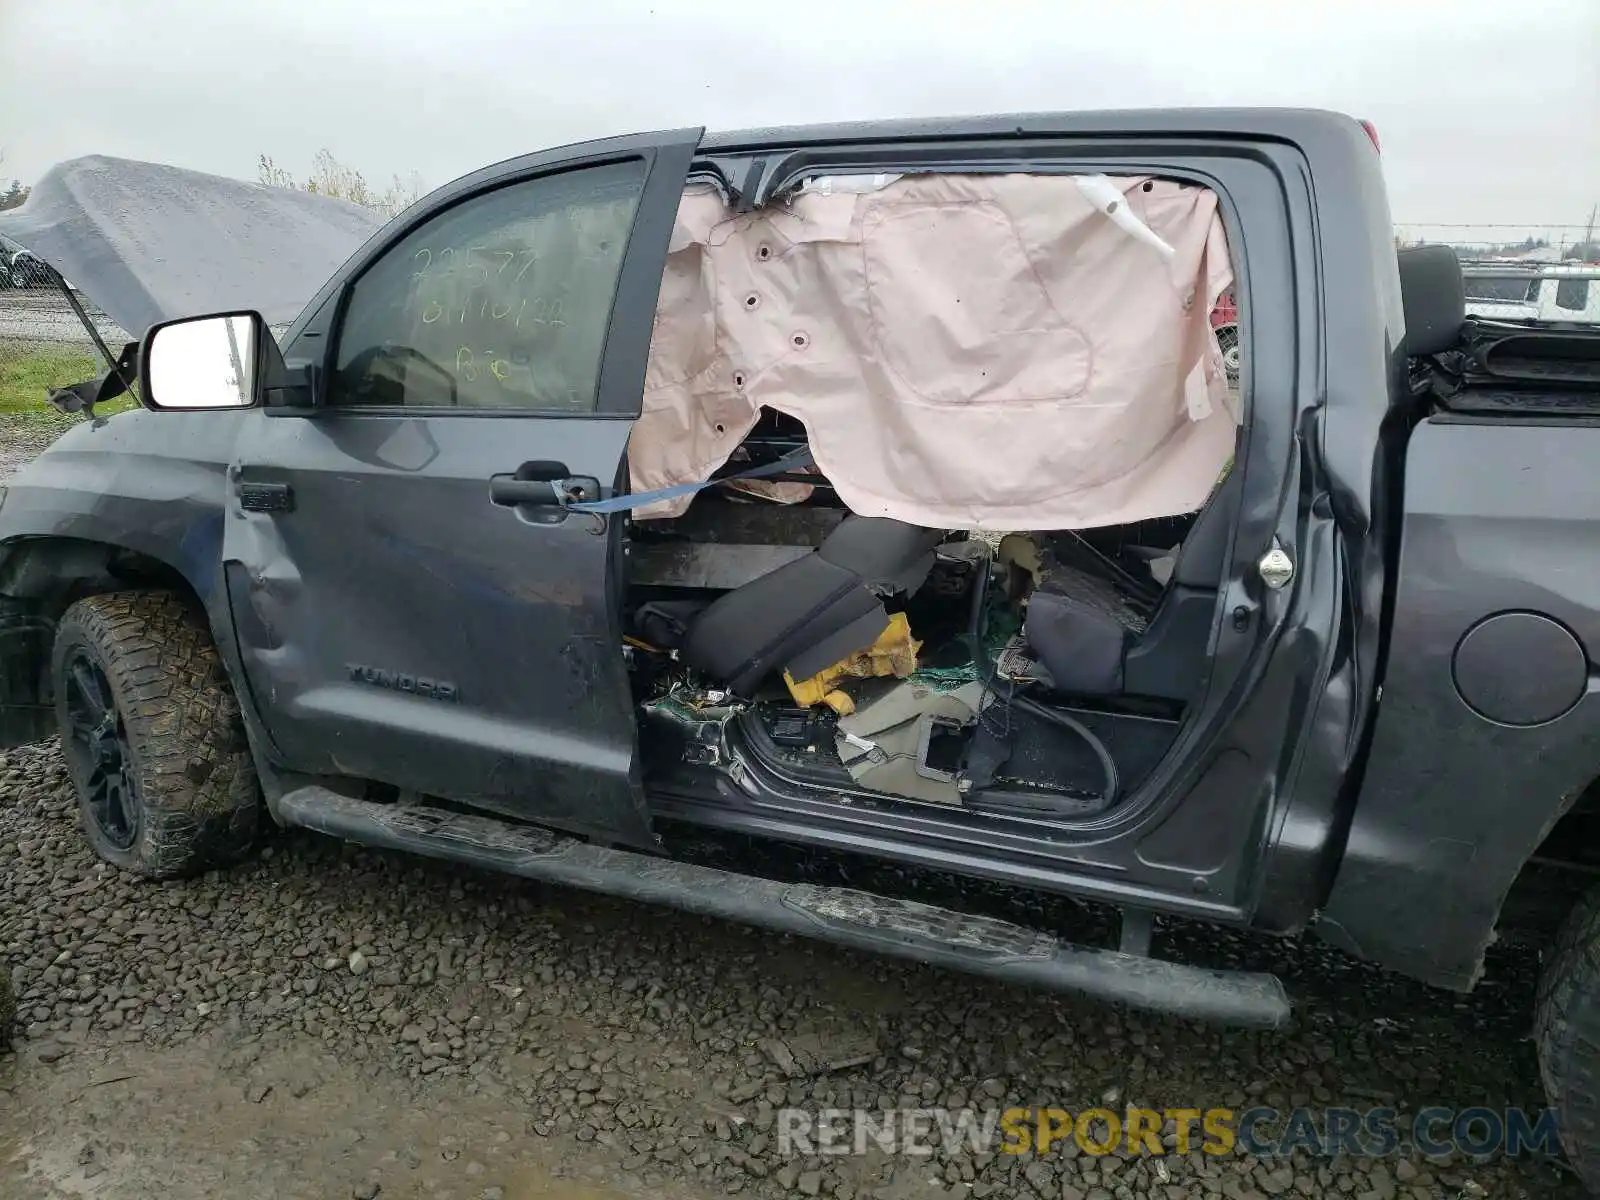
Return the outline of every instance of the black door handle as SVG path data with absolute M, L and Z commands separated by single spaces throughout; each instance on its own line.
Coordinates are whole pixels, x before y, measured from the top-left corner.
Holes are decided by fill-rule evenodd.
M 566 509 L 566 505 L 599 499 L 600 491 L 598 481 L 588 477 L 567 477 L 563 467 L 561 477 L 528 478 L 525 468 L 514 474 L 495 475 L 490 478 L 490 497 L 492 503 L 504 506 Z
M 546 507 L 559 506 L 562 502 L 562 493 L 557 490 L 560 481 L 528 479 L 520 479 L 512 475 L 497 475 L 490 478 L 490 497 L 493 504 L 505 506 L 537 506 Z

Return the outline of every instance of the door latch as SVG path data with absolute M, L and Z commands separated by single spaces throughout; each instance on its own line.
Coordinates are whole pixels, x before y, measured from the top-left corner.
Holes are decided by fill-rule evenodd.
M 1258 562 L 1258 570 L 1264 583 L 1272 590 L 1281 590 L 1293 579 L 1295 567 L 1293 560 L 1283 548 L 1278 539 L 1274 537 L 1271 548 Z

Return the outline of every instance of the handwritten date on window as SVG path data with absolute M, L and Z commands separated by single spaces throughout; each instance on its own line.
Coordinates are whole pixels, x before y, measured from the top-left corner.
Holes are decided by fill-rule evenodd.
M 414 254 L 410 308 L 424 326 L 498 323 L 510 330 L 554 332 L 567 328 L 567 299 L 539 277 L 545 273 L 536 269 L 537 252 L 531 249 L 501 249 L 479 246 L 464 249 L 419 247 Z

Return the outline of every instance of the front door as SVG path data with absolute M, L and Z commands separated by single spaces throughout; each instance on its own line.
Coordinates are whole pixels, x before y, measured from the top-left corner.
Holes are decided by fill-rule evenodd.
M 286 344 L 288 366 L 317 365 L 315 409 L 262 409 L 234 465 L 234 507 L 223 546 L 236 630 L 250 688 L 277 755 L 290 770 L 366 778 L 571 829 L 603 840 L 648 845 L 651 837 L 635 760 L 635 726 L 617 615 L 619 519 L 565 511 L 558 496 L 625 486 L 623 456 L 632 421 L 639 412 L 654 309 L 672 224 L 699 130 L 611 140 L 518 160 L 460 181 L 323 291 Z

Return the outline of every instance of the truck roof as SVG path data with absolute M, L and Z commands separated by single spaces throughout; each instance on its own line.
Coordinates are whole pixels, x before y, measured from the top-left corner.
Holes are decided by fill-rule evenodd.
M 1462 263 L 1463 275 L 1474 278 L 1538 278 L 1555 277 L 1600 278 L 1600 263 L 1587 263 L 1577 262 L 1565 263 L 1468 260 Z
M 892 140 L 931 140 L 965 136 L 984 137 L 1051 133 L 1135 135 L 1164 132 L 1181 134 L 1279 136 L 1293 142 L 1310 130 L 1340 128 L 1353 131 L 1376 144 L 1376 134 L 1356 118 L 1330 110 L 1304 108 L 1190 107 L 1182 108 L 1118 109 L 892 119 L 751 128 L 707 133 L 700 144 L 703 152 L 727 152 L 777 145 L 805 145 Z

